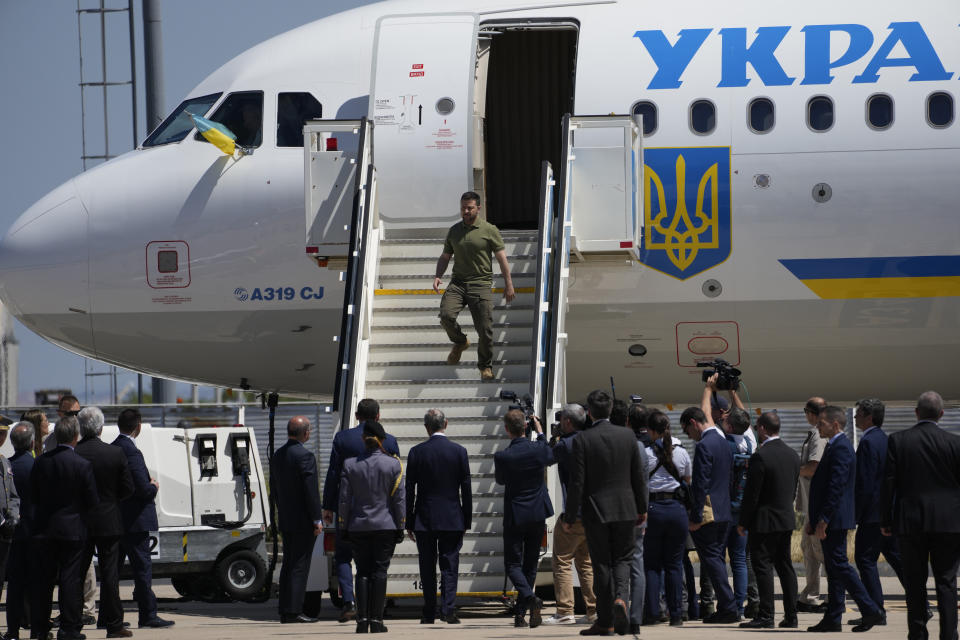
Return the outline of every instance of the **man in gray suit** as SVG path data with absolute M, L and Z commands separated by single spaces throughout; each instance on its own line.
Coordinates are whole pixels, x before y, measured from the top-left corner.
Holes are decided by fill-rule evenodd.
M 597 598 L 597 622 L 580 635 L 610 635 L 614 630 L 621 635 L 626 634 L 629 624 L 627 601 L 630 597 L 630 575 L 635 543 L 635 526 L 645 520 L 647 507 L 647 479 L 644 473 L 636 438 L 631 430 L 613 425 L 608 419 L 612 405 L 611 396 L 598 389 L 589 395 L 587 401 L 589 416 L 594 421 L 592 426 L 581 433 L 574 442 L 572 468 L 563 525 L 569 532 L 580 512 L 595 573 L 594 586 Z

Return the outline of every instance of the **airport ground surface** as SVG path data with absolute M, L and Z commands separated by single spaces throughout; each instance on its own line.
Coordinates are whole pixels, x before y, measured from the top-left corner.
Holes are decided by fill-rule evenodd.
M 200 638 L 204 640 L 259 640 L 265 637 L 298 638 L 339 637 L 354 633 L 354 624 L 337 624 L 337 612 L 327 599 L 323 602 L 319 622 L 314 624 L 278 624 L 276 598 L 261 604 L 233 603 L 208 603 L 181 600 L 166 580 L 155 585 L 161 616 L 175 621 L 177 626 L 159 630 L 140 630 L 136 628 L 136 606 L 132 599 L 132 583 L 123 583 L 121 594 L 124 601 L 125 619 L 131 622 L 135 638 L 143 640 L 179 640 Z M 512 618 L 504 614 L 504 608 L 495 602 L 462 601 L 459 612 L 463 624 L 453 626 L 440 623 L 431 626 L 419 625 L 419 602 L 401 601 L 389 610 L 386 622 L 390 634 L 397 637 L 450 638 L 453 632 L 457 638 L 515 638 L 520 637 L 575 638 L 584 625 L 557 626 L 543 625 L 535 629 L 513 629 Z M 660 625 L 642 627 L 640 637 L 654 640 L 744 638 L 743 634 L 774 634 L 783 640 L 814 636 L 804 629 L 820 620 L 820 614 L 799 614 L 800 626 L 798 630 L 743 631 L 735 625 L 707 625 L 697 621 L 685 623 L 681 629 Z M 902 589 L 896 578 L 882 578 L 887 601 L 888 626 L 876 627 L 863 636 L 865 640 L 900 640 L 906 638 L 906 609 Z M 860 615 L 850 601 L 844 619 L 844 635 L 850 634 L 850 627 L 845 621 Z M 105 639 L 106 631 L 84 628 L 88 640 Z M 931 638 L 938 637 L 938 618 L 936 613 L 928 625 Z M 544 618 L 554 612 L 553 602 L 545 603 Z M 778 598 L 776 608 L 778 622 L 783 608 Z M 932 581 L 928 585 L 929 597 L 934 598 Z

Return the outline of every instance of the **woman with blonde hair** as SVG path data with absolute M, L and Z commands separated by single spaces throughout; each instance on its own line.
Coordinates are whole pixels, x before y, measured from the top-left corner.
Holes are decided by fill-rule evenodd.
M 368 420 L 364 422 L 363 435 L 366 453 L 358 457 L 345 460 L 340 487 L 338 518 L 339 537 L 351 542 L 357 569 L 355 591 L 357 611 L 357 633 L 379 633 L 388 631 L 382 622 L 386 594 L 387 572 L 395 548 L 404 538 L 405 503 L 400 459 L 384 452 L 382 444 L 387 437 L 383 427 L 378 421 Z

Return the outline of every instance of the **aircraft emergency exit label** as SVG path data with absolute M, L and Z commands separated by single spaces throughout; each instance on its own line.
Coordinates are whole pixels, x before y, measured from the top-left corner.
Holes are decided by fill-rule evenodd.
M 322 299 L 324 294 L 324 288 L 320 286 L 315 288 L 310 286 L 297 287 L 289 286 L 280 286 L 278 287 L 257 287 L 250 289 L 243 287 L 236 287 L 233 292 L 234 297 L 241 302 L 254 301 L 273 302 L 281 302 L 299 300 L 309 301 Z

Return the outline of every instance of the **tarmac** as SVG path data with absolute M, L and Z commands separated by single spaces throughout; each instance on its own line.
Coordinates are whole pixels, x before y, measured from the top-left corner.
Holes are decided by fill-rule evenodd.
M 277 602 L 275 598 L 261 604 L 239 603 L 206 603 L 181 599 L 166 580 L 154 585 L 159 601 L 159 616 L 176 622 L 175 626 L 165 629 L 138 629 L 136 607 L 132 599 L 132 583 L 123 583 L 121 588 L 126 620 L 130 622 L 134 637 L 143 640 L 182 640 L 187 639 L 220 640 L 260 640 L 267 636 L 286 638 L 342 637 L 355 631 L 354 623 L 339 624 L 336 619 L 339 613 L 325 596 L 322 604 L 319 622 L 312 624 L 280 624 L 277 620 Z M 534 629 L 515 629 L 502 603 L 460 599 L 458 613 L 462 621 L 460 625 L 448 625 L 442 622 L 432 625 L 419 625 L 420 605 L 416 600 L 401 600 L 388 609 L 385 621 L 391 635 L 396 637 L 446 640 L 454 633 L 458 639 L 483 638 L 574 638 L 585 625 L 543 625 Z M 663 624 L 643 627 L 638 637 L 650 640 L 713 640 L 743 638 L 743 634 L 776 634 L 780 640 L 813 637 L 804 630 L 819 621 L 822 615 L 800 613 L 798 630 L 740 630 L 737 625 L 710 625 L 691 620 L 678 628 Z M 861 637 L 865 640 L 905 639 L 907 635 L 905 602 L 902 588 L 896 578 L 882 578 L 888 625 L 875 627 Z M 929 637 L 937 638 L 939 629 L 932 580 L 928 584 L 928 593 L 934 606 L 934 617 L 928 624 Z M 850 633 L 849 619 L 860 616 L 850 600 L 844 619 L 844 635 Z M 105 639 L 106 631 L 89 628 L 83 630 L 89 640 Z M 544 618 L 554 613 L 553 602 L 546 602 L 543 611 Z M 778 596 L 776 607 L 778 623 L 782 613 L 782 604 Z M 0 627 L 5 628 L 5 619 L 0 618 Z M 822 588 L 826 590 L 826 580 L 822 579 Z

